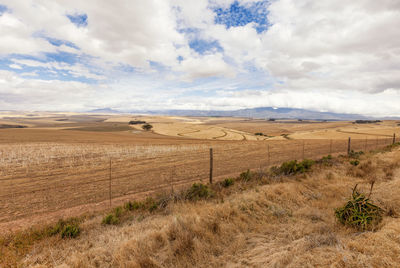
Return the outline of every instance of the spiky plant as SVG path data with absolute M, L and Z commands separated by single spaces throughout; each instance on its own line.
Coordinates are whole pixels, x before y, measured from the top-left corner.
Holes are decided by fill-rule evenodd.
M 344 225 L 352 227 L 362 231 L 374 228 L 382 219 L 383 211 L 379 206 L 373 204 L 369 198 L 371 194 L 373 186 L 373 182 L 371 185 L 371 191 L 368 197 L 364 194 L 357 192 L 357 184 L 354 188 L 350 200 L 342 207 L 335 209 L 335 215 L 338 221 Z

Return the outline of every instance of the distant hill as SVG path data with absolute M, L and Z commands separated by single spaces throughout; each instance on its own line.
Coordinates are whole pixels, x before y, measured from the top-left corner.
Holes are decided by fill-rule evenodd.
M 174 115 L 181 116 L 223 116 L 244 117 L 264 119 L 274 118 L 275 119 L 297 119 L 330 120 L 345 120 L 368 119 L 365 116 L 356 114 L 347 114 L 324 112 L 310 111 L 310 110 L 291 108 L 258 107 L 258 108 L 243 109 L 230 111 L 220 111 L 212 110 L 208 111 L 200 110 L 175 110 L 153 111 L 149 111 L 149 113 L 154 114 Z
M 90 113 L 104 113 L 108 114 L 113 113 L 118 114 L 122 112 L 109 108 L 99 108 L 101 109 L 96 109 L 88 111 Z

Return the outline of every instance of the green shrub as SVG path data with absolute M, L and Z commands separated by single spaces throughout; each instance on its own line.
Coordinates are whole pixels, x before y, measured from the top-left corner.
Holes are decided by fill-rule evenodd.
M 115 214 L 111 213 L 107 215 L 103 218 L 102 223 L 103 224 L 111 225 L 115 225 L 120 223 L 120 219 Z
M 214 195 L 212 191 L 208 186 L 201 183 L 194 183 L 191 187 L 187 192 L 186 195 L 186 199 L 190 200 L 194 200 L 194 201 L 202 199 L 207 199 L 213 197 L 213 195 Z
M 355 228 L 359 230 L 365 230 L 373 228 L 375 226 L 382 220 L 383 210 L 379 207 L 375 205 L 364 194 L 357 192 L 357 184 L 353 190 L 352 195 L 349 201 L 342 207 L 335 209 L 335 215 L 338 220 L 341 224 Z M 372 184 L 371 189 L 372 190 Z
M 245 181 L 250 181 L 252 179 L 253 175 L 249 169 L 245 172 L 243 172 L 239 175 L 239 179 Z
M 332 155 L 329 154 L 329 155 L 323 157 L 319 160 L 317 162 L 322 164 L 324 165 L 328 165 L 328 166 L 332 165 L 332 161 L 333 159 Z
M 123 208 L 121 207 L 117 207 L 114 209 L 114 213 L 117 218 L 118 218 L 122 215 L 123 211 Z
M 258 132 L 254 134 L 257 136 L 263 136 L 265 135 L 261 132 Z
M 297 160 L 291 160 L 293 161 L 289 161 L 282 163 L 280 169 L 281 173 L 286 174 L 284 175 L 295 174 L 297 171 Z
M 399 146 L 400 146 L 400 142 L 397 142 L 393 144 L 387 146 L 387 150 L 389 150 L 389 151 Z
M 352 158 L 357 159 L 362 155 L 365 153 L 362 151 L 358 151 L 358 152 L 351 150 L 349 154 L 348 153 L 348 157 Z
M 125 209 L 131 211 L 140 209 L 144 207 L 144 204 L 142 202 L 134 201 L 132 202 L 130 201 L 124 204 Z
M 124 213 L 125 212 L 123 207 L 119 206 L 119 207 L 114 208 L 113 212 L 105 216 L 102 221 L 103 224 L 114 225 L 119 224 L 121 220 L 121 217 Z
M 221 184 L 222 184 L 222 186 L 226 188 L 234 184 L 234 179 L 232 178 L 225 178 L 227 179 L 223 180 Z
M 152 212 L 158 208 L 159 204 L 159 202 L 155 200 L 151 197 L 147 197 L 144 203 L 144 207 L 147 209 L 151 212 Z
M 147 123 L 143 125 L 142 128 L 143 130 L 148 131 L 152 129 L 154 127 L 150 124 Z
M 352 160 L 351 159 L 350 164 L 354 166 L 358 166 L 360 164 L 359 160 Z
M 304 159 L 303 161 L 298 164 L 298 171 L 299 173 L 303 173 L 309 171 L 311 168 L 315 163 L 316 162 L 310 159 Z
M 61 234 L 62 239 L 63 238 L 73 238 L 77 237 L 80 233 L 80 229 L 79 225 L 80 221 L 76 218 L 71 218 L 66 220 L 62 219 L 59 220 L 56 225 L 48 230 L 48 233 L 51 237 L 52 235 Z
M 288 175 L 300 173 L 304 173 L 310 170 L 312 166 L 315 162 L 314 161 L 309 159 L 306 159 L 300 162 L 297 162 L 297 160 L 294 160 L 282 163 L 281 167 L 279 168 L 279 172 L 283 174 Z
M 80 229 L 79 225 L 75 224 L 69 224 L 64 226 L 61 232 L 61 237 L 64 238 L 76 238 L 80 233 Z

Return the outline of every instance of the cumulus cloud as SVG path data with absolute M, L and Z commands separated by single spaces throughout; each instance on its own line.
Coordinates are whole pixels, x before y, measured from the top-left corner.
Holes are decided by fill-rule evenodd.
M 264 69 L 269 71 L 272 75 L 287 80 L 286 87 L 293 89 L 346 90 L 368 92 L 382 92 L 389 89 L 400 90 L 399 76 L 400 72 L 399 65 L 400 28 L 395 26 L 400 24 L 400 6 L 392 1 L 379 1 L 379 8 L 376 2 L 367 0 L 360 0 L 349 3 L 341 1 L 294 1 L 285 0 L 273 2 L 269 8 L 269 18 L 272 25 L 262 36 L 263 47 L 264 51 L 256 60 L 257 65 Z
M 25 79 L 12 72 L 4 71 L 0 71 L 0 106 L 2 110 L 12 109 L 27 110 L 25 109 L 42 110 L 67 110 L 72 109 L 76 110 L 81 108 L 82 102 L 87 103 L 96 97 L 96 90 L 90 85 L 74 81 L 44 80 L 35 78 L 33 79 Z
M 36 29 L 20 20 L 12 14 L 7 12 L 0 15 L 0 34 L 1 38 L 0 47 L 0 55 L 15 54 L 19 53 L 22 54 L 35 54 L 41 51 L 55 51 L 50 44 L 44 40 L 33 36 Z
M 148 107 L 146 94 L 161 96 L 157 105 L 166 108 L 187 108 L 204 107 L 218 109 L 264 106 L 285 106 L 318 110 L 383 115 L 399 115 L 400 63 L 400 2 L 391 0 L 317 1 L 278 0 L 272 1 L 240 0 L 212 0 L 206 1 L 184 0 L 114 1 L 76 0 L 42 1 L 26 0 L 0 0 L 7 10 L 0 14 L 0 57 L 4 60 L 1 87 L 3 105 L 19 107 L 30 98 L 40 101 L 37 94 L 45 92 L 42 107 L 49 103 L 83 109 L 94 92 L 102 93 L 96 99 L 97 105 Z M 64 91 L 70 89 L 78 95 L 69 94 L 70 98 L 58 98 Z M 204 93 L 194 97 L 189 92 Z M 77 86 L 85 89 L 76 92 Z
M 235 77 L 235 72 L 223 59 L 222 54 L 215 54 L 213 55 L 207 55 L 197 58 L 192 58 L 186 59 L 181 62 L 180 66 L 176 68 L 179 72 L 180 71 L 185 74 L 184 79 L 190 81 L 196 78 L 215 76 Z

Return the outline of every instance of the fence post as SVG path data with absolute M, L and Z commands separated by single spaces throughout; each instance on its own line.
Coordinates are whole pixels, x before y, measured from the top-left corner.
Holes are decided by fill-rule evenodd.
M 270 166 L 270 147 L 268 143 L 267 148 L 268 157 L 268 161 L 267 165 Z
M 328 154 L 332 155 L 332 139 L 330 139 L 330 153 Z
M 396 134 L 394 132 L 393 137 L 393 144 L 397 143 L 396 142 Z
M 305 158 L 305 144 L 303 139 L 302 148 L 302 160 L 306 159 Z
M 348 150 L 348 155 L 350 155 L 351 147 L 351 137 L 349 137 L 348 140 L 348 147 L 347 152 Z
M 112 173 L 111 175 L 112 169 L 112 165 L 111 158 L 110 156 L 109 163 L 109 202 L 110 208 L 112 204 L 111 205 L 112 196 L 111 185 Z
M 210 148 L 210 167 L 209 180 L 210 184 L 212 184 L 213 176 L 213 148 Z

